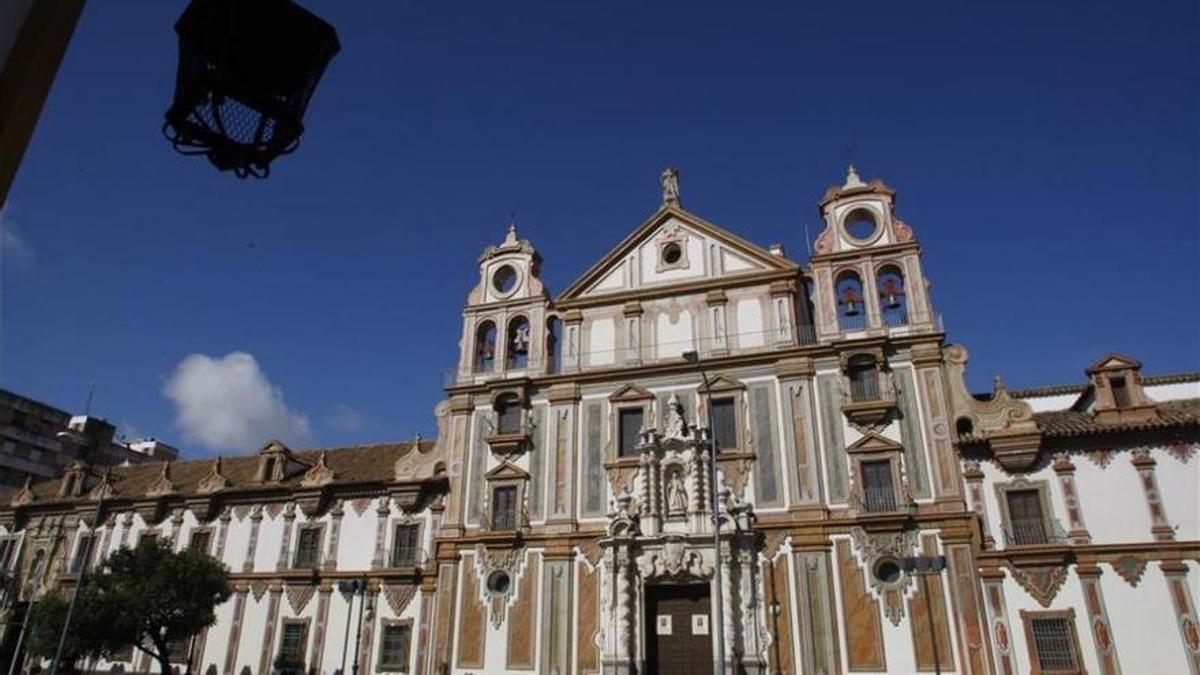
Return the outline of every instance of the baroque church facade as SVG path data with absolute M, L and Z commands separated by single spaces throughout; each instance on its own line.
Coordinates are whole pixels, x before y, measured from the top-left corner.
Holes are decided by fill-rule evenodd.
M 684 210 L 676 172 L 663 172 L 661 206 L 561 294 L 551 295 L 540 282 L 541 256 L 514 229 L 478 258 L 479 280 L 464 305 L 458 368 L 436 412 L 437 439 L 300 452 L 270 441 L 256 455 L 98 470 L 75 462 L 59 477 L 0 496 L 0 561 L 7 573 L 5 651 L 14 653 L 21 617 L 42 593 L 66 591 L 113 550 L 150 536 L 207 552 L 228 565 L 234 589 L 213 626 L 175 650 L 180 670 L 229 675 L 350 670 L 362 673 L 964 673 L 1200 673 L 1200 373 L 1143 376 L 1139 361 L 1112 353 L 1090 364 L 1083 383 L 1041 389 L 973 394 L 965 386 L 966 349 L 946 342 L 913 229 L 898 217 L 892 188 L 851 171 L 819 201 L 824 227 L 805 266 Z M 80 664 L 94 671 L 146 672 L 151 660 L 133 651 L 117 660 Z M 340 582 L 362 579 L 362 591 L 343 591 Z

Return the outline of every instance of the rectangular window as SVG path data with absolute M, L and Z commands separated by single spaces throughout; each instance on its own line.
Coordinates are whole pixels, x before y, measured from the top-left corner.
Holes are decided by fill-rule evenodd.
M 391 566 L 396 567 L 409 567 L 416 566 L 419 543 L 418 539 L 419 529 L 417 525 L 402 524 L 395 527 L 392 551 L 392 559 Z
M 411 626 L 407 624 L 393 624 L 383 626 L 381 640 L 379 666 L 380 670 L 407 672 L 408 668 L 411 639 Z
M 302 527 L 299 533 L 293 568 L 308 568 L 317 567 L 319 560 L 319 556 L 321 533 L 321 527 Z
M 156 543 L 158 540 L 158 535 L 157 531 L 151 530 L 145 530 L 140 533 L 138 542 L 139 546 L 143 542 Z
M 642 407 L 620 409 L 618 421 L 619 431 L 619 439 L 618 456 L 624 457 L 633 455 L 639 443 L 639 438 L 643 425 L 644 413 Z
M 738 447 L 735 399 L 731 397 L 712 400 L 711 407 L 713 418 L 713 431 L 719 453 L 722 450 L 732 450 Z
M 1011 543 L 1017 545 L 1033 545 L 1044 544 L 1048 542 L 1040 495 L 1038 489 L 1008 490 L 1006 496 L 1010 520 L 1011 535 Z
M 94 535 L 91 533 L 81 533 L 79 537 L 79 542 L 76 549 L 76 553 L 70 568 L 72 574 L 79 574 L 84 570 L 90 558 L 93 551 L 93 543 Z
M 279 656 L 279 665 L 283 668 L 294 669 L 303 667 L 307 628 L 307 623 L 299 623 L 285 622 L 282 631 Z
M 1124 409 L 1131 406 L 1131 400 L 1125 377 L 1111 377 L 1109 381 L 1116 407 Z
M 1081 673 L 1075 647 L 1074 626 L 1068 618 L 1058 617 L 1029 618 L 1029 625 L 1039 672 L 1047 674 L 1054 673 Z
M 192 532 L 189 542 L 189 549 L 203 553 L 208 554 L 210 546 L 211 534 L 208 530 L 197 530 Z
M 516 485 L 494 487 L 492 502 L 492 530 L 511 530 L 516 528 Z
M 896 510 L 895 494 L 890 460 L 861 461 L 860 468 L 863 486 L 863 503 L 866 511 L 875 512 L 883 512 Z
M 167 643 L 168 661 L 172 663 L 182 664 L 187 662 L 188 657 L 188 653 L 192 643 L 190 638 L 183 638 L 181 639 L 172 640 Z

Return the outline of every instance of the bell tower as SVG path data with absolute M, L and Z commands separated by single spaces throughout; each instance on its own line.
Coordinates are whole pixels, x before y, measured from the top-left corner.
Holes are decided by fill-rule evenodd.
M 878 178 L 864 183 L 851 165 L 843 185 L 829 188 L 820 201 L 819 210 L 826 226 L 815 242 L 811 263 L 814 283 L 816 333 L 820 341 L 860 337 L 940 331 L 939 321 L 930 304 L 927 285 L 920 261 L 920 247 L 910 227 L 895 215 L 895 192 Z
M 463 316 L 464 320 L 457 380 L 460 384 L 464 383 L 539 374 L 544 371 L 547 363 L 546 352 L 548 345 L 546 326 L 549 298 L 539 277 L 541 258 L 529 241 L 519 238 L 515 221 L 510 221 L 505 239 L 501 244 L 488 246 L 478 259 L 480 280 L 469 294 Z

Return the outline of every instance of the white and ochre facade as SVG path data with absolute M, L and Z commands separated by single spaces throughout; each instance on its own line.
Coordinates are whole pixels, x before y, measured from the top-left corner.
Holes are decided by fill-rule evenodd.
M 945 342 L 913 229 L 897 217 L 894 192 L 880 181 L 863 182 L 853 170 L 818 205 L 825 225 L 805 266 L 787 259 L 780 247 L 760 247 L 682 208 L 676 172 L 663 173 L 663 204 L 566 290 L 554 296 L 540 282 L 541 255 L 512 228 L 478 258 L 479 283 L 466 295 L 456 375 L 437 411 L 437 440 L 297 452 L 271 442 L 254 456 L 125 468 L 102 474 L 78 464 L 59 478 L 10 494 L 2 512 L 14 615 L 39 594 L 75 583 L 78 552 L 95 540 L 88 564 L 151 533 L 178 546 L 199 545 L 229 566 L 235 590 L 213 626 L 179 652 L 205 673 L 266 675 L 279 663 L 314 673 L 333 673 L 358 651 L 361 673 L 589 673 L 712 672 L 719 632 L 728 673 L 1200 673 L 1200 375 L 1144 376 L 1134 359 L 1110 354 L 1091 365 L 1083 385 L 972 395 L 964 384 L 966 349 Z M 921 574 L 904 564 L 914 556 L 944 557 L 944 569 Z M 145 658 L 87 665 L 98 670 L 147 670 Z M 363 599 L 338 591 L 339 580 L 366 579 Z

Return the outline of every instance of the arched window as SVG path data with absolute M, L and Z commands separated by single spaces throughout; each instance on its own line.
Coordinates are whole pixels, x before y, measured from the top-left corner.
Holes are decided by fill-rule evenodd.
M 546 361 L 547 373 L 553 374 L 561 371 L 561 352 L 560 347 L 562 335 L 562 324 L 560 319 L 556 316 L 552 316 L 547 320 L 546 339 Z
M 848 271 L 838 275 L 835 287 L 839 324 L 843 330 L 860 329 L 865 327 L 866 308 L 864 304 L 863 287 L 858 273 Z
M 894 265 L 887 265 L 880 268 L 877 273 L 877 285 L 883 324 L 887 326 L 899 326 L 908 324 L 908 312 L 907 299 L 904 278 L 900 269 Z
M 496 433 L 501 434 L 519 433 L 521 429 L 521 409 L 520 402 L 517 396 L 513 394 L 503 394 L 496 399 L 495 406 L 497 425 Z
M 850 387 L 851 401 L 858 402 L 876 401 L 880 399 L 878 370 L 874 358 L 868 355 L 859 355 L 851 358 L 848 364 L 847 371 Z
M 494 368 L 497 331 L 495 325 L 491 321 L 486 321 L 480 324 L 476 332 L 475 351 L 475 372 L 484 373 L 492 372 Z
M 529 352 L 531 344 L 530 326 L 528 320 L 522 316 L 518 316 L 509 322 L 507 337 L 507 369 L 521 369 L 528 366 Z

